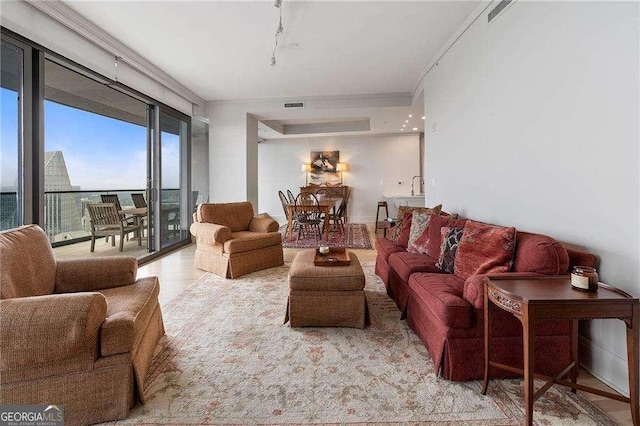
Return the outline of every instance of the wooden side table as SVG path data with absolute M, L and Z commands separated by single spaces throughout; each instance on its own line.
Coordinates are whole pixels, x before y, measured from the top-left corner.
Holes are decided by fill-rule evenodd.
M 485 345 L 483 394 L 486 394 L 491 367 L 503 369 L 518 373 L 524 373 L 524 387 L 526 425 L 533 425 L 533 403 L 555 383 L 570 387 L 575 391 L 580 390 L 630 403 L 633 425 L 638 426 L 640 421 L 639 402 L 639 362 L 638 329 L 640 325 L 640 300 L 618 289 L 600 283 L 598 292 L 589 293 L 573 290 L 569 276 L 560 277 L 537 277 L 516 279 L 500 278 L 489 278 L 485 280 L 484 303 L 484 333 Z M 576 381 L 579 369 L 578 356 L 577 328 L 579 319 L 619 319 L 625 322 L 627 327 L 626 331 L 630 398 L 577 384 Z M 551 377 L 535 374 L 534 369 L 535 328 L 537 321 L 544 319 L 573 319 L 573 329 L 571 339 L 571 363 L 555 377 Z M 492 361 L 491 339 L 492 321 L 492 313 L 490 302 L 518 318 L 522 324 L 523 336 L 524 370 Z M 541 388 L 534 392 L 534 377 L 548 381 Z M 570 373 L 571 381 L 564 378 Z

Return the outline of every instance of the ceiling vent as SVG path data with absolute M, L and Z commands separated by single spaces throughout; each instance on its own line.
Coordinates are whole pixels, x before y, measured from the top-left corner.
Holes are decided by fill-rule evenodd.
M 498 16 L 513 0 L 502 0 L 492 9 L 488 15 L 488 22 L 490 22 Z
M 284 107 L 285 109 L 294 108 L 304 108 L 304 102 L 300 101 L 296 101 L 298 102 L 284 102 Z

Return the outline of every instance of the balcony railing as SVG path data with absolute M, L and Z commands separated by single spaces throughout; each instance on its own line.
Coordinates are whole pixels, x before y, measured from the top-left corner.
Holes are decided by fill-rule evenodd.
M 117 194 L 123 209 L 135 207 L 130 194 L 135 193 L 145 193 L 145 189 L 124 189 L 120 190 L 100 190 L 88 191 L 76 190 L 54 191 L 45 191 L 44 202 L 44 229 L 53 247 L 90 240 L 91 230 L 90 220 L 86 205 L 92 203 L 100 203 L 102 194 Z M 0 230 L 15 228 L 19 225 L 18 193 L 13 191 L 0 192 Z M 171 206 L 175 212 L 175 206 L 180 204 L 180 190 L 171 188 L 161 190 L 161 206 Z

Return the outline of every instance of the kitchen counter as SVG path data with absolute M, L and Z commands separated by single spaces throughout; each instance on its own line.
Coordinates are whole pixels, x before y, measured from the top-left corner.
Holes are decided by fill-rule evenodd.
M 405 193 L 383 193 L 383 197 L 389 201 L 390 213 L 389 211 L 391 217 L 395 217 L 399 206 L 406 206 L 421 207 L 425 206 L 425 193 L 412 195 Z

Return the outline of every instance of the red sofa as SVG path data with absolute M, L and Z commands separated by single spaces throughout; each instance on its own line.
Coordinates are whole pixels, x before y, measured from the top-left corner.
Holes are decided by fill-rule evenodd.
M 484 339 L 483 280 L 487 275 L 529 276 L 534 275 L 563 275 L 574 265 L 594 266 L 597 258 L 590 253 L 568 248 L 548 236 L 517 231 L 513 265 L 509 272 L 497 274 L 473 275 L 465 280 L 453 274 L 443 273 L 436 265 L 437 260 L 426 254 L 409 253 L 395 242 L 384 238 L 376 239 L 377 257 L 375 271 L 385 284 L 389 296 L 393 298 L 410 328 L 418 335 L 432 357 L 435 370 L 444 377 L 453 381 L 465 381 L 483 378 Z M 571 321 L 542 321 L 536 327 L 536 372 L 548 375 L 556 375 L 570 362 Z M 497 309 L 494 314 L 493 345 L 494 360 L 522 368 L 522 327 L 519 321 L 509 313 Z M 494 368 L 491 377 L 514 377 L 513 373 Z

